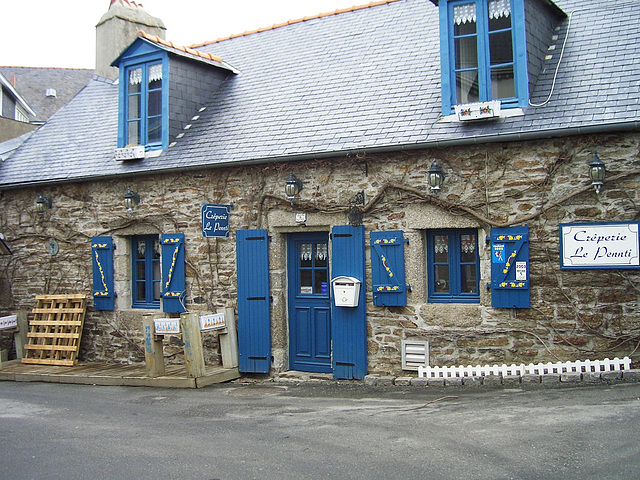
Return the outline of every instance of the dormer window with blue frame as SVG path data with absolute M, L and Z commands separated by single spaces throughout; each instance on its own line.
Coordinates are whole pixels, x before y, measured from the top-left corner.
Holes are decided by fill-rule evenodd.
M 526 43 L 524 12 L 524 0 L 440 0 L 441 65 L 442 69 L 442 112 L 444 116 L 452 114 L 454 105 L 494 101 L 499 100 L 501 108 L 525 107 L 528 102 L 528 85 Z
M 118 147 L 125 147 L 144 146 L 147 151 L 167 148 L 169 138 L 168 99 L 168 57 L 166 53 L 157 51 L 151 54 L 144 50 L 141 55 L 133 55 L 126 59 L 119 65 L 120 71 L 120 101 Z M 146 45 L 142 45 L 141 51 L 146 49 Z

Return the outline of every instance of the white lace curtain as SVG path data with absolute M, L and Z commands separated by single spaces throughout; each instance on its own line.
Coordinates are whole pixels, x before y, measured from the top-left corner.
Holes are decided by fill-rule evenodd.
M 150 65 L 148 73 L 149 76 L 148 83 L 162 79 L 162 64 Z M 142 81 L 142 68 L 136 68 L 131 70 L 129 76 L 129 85 L 139 85 Z
M 142 79 L 142 71 L 139 67 L 130 71 L 129 80 L 129 84 L 132 85 L 137 85 L 141 83 Z
M 153 81 L 161 80 L 162 78 L 162 64 L 156 64 L 149 67 L 149 83 Z
M 454 22 L 458 25 L 470 22 L 476 22 L 476 4 L 474 3 L 465 4 L 454 6 Z M 490 19 L 496 19 L 502 17 L 508 17 L 510 14 L 510 0 L 490 0 L 488 4 L 489 16 Z

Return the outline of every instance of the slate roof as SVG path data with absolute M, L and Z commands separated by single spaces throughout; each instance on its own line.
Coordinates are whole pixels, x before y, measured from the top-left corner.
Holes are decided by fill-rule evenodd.
M 30 184 L 232 164 L 243 164 L 337 156 L 366 151 L 383 151 L 534 138 L 609 131 L 640 130 L 640 42 L 638 2 L 594 2 L 587 0 L 558 0 L 554 2 L 569 15 L 558 32 L 557 47 L 531 95 L 532 104 L 543 103 L 550 91 L 558 58 L 569 23 L 570 30 L 551 100 L 542 107 L 526 107 L 524 115 L 470 124 L 441 121 L 438 9 L 430 0 L 396 0 L 338 14 L 319 17 L 199 46 L 198 50 L 223 58 L 240 71 L 223 85 L 212 98 L 201 101 L 206 108 L 178 140 L 157 157 L 135 162 L 117 162 L 112 158 L 117 136 L 117 86 L 101 79 L 93 80 L 87 87 L 0 166 L 0 188 Z
M 29 118 L 31 122 L 44 122 L 54 113 L 73 98 L 93 77 L 93 70 L 83 69 L 45 68 L 0 66 L 0 73 L 8 79 L 15 78 L 15 88 L 35 112 L 35 116 Z M 48 97 L 44 94 L 48 88 L 56 89 L 56 97 Z

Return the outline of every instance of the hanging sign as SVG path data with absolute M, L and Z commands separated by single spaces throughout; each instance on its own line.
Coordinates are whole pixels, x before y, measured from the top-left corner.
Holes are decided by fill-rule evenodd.
M 640 268 L 639 222 L 613 222 L 611 223 L 575 224 L 560 224 L 560 246 L 561 268 L 566 269 L 625 268 Z
M 233 205 L 222 205 L 203 203 L 202 210 L 202 231 L 204 237 L 229 237 L 229 221 L 230 211 L 233 207 Z
M 180 334 L 180 318 L 161 318 L 159 319 L 154 319 L 154 326 L 155 334 L 159 335 L 164 334 Z
M 199 317 L 200 323 L 200 329 L 201 331 L 222 329 L 226 328 L 226 322 L 225 318 L 224 313 L 217 313 L 219 314 L 214 314 L 202 316 Z
M 11 316 L 0 317 L 0 330 L 5 329 L 13 328 L 17 327 L 17 316 L 15 315 L 9 315 Z

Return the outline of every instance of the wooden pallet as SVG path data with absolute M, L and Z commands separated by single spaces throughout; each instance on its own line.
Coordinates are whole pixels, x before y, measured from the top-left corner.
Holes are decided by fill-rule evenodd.
M 71 366 L 77 364 L 77 359 L 84 322 L 86 307 L 86 295 L 46 295 L 36 296 L 36 306 L 32 311 L 34 318 L 29 323 L 29 331 L 25 347 L 25 358 L 22 359 L 22 363 L 33 364 Z

